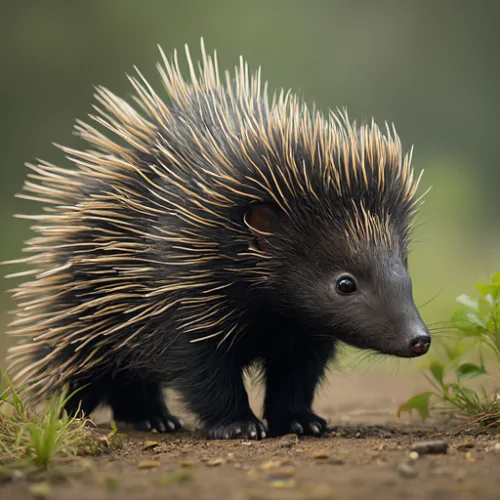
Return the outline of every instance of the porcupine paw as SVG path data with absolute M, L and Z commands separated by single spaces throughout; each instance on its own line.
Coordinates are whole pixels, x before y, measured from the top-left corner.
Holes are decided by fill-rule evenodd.
M 139 431 L 150 431 L 155 430 L 160 433 L 173 432 L 183 428 L 183 422 L 175 416 L 171 414 L 165 409 L 164 411 L 146 416 L 140 420 L 134 422 L 135 429 Z
M 268 422 L 269 434 L 272 436 L 279 436 L 290 433 L 295 434 L 302 435 L 321 436 L 327 429 L 327 421 L 310 411 L 306 411 L 298 413 L 269 417 Z
M 241 419 L 235 420 L 229 423 L 209 424 L 205 426 L 205 433 L 209 439 L 264 439 L 267 435 L 266 429 L 263 423 L 255 417 L 253 416 L 247 419 Z

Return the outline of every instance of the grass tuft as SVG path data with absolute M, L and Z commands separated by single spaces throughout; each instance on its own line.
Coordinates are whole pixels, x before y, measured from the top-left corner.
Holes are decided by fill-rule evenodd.
M 23 402 L 20 389 L 14 387 L 9 377 L 4 373 L 0 401 L 0 475 L 7 476 L 9 470 L 46 470 L 56 458 L 63 458 L 76 455 L 82 440 L 87 436 L 86 427 L 89 419 L 69 416 L 63 409 L 69 397 L 66 393 L 55 395 L 49 399 L 41 411 L 29 406 Z

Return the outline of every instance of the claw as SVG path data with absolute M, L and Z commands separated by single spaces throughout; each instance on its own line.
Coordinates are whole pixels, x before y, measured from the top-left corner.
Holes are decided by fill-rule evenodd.
M 182 422 L 175 417 L 169 414 L 155 416 L 148 419 L 144 419 L 139 421 L 135 423 L 136 430 L 144 432 L 149 432 L 154 429 L 160 433 L 172 432 L 182 428 L 183 427 Z
M 304 432 L 302 425 L 299 422 L 295 421 L 290 425 L 290 430 L 291 428 L 292 433 L 301 434 L 305 433 Z
M 301 435 L 305 434 L 315 436 L 319 436 L 327 431 L 327 422 L 320 417 L 309 411 L 304 411 L 303 413 L 288 415 L 275 414 L 271 415 L 267 418 L 269 426 L 270 434 L 273 436 L 278 436 L 290 433 Z
M 139 422 L 135 424 L 135 426 L 138 431 L 148 432 L 151 431 L 152 427 L 150 422 L 148 421 L 150 420 L 143 420 Z
M 246 420 L 239 420 L 229 424 L 211 425 L 206 428 L 206 433 L 210 439 L 262 439 L 267 436 L 264 425 L 254 417 L 252 419 Z

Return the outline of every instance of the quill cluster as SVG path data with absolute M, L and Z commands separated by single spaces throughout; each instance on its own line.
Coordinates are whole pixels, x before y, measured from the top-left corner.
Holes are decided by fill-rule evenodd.
M 233 73 L 219 74 L 216 54 L 208 56 L 202 44 L 202 62 L 195 66 L 186 47 L 188 80 L 183 77 L 176 53 L 157 67 L 170 102 L 155 91 L 138 70 L 130 80 L 135 91 L 133 104 L 98 86 L 92 124 L 77 121 L 76 132 L 88 146 L 80 150 L 60 146 L 73 168 L 60 167 L 44 162 L 28 165 L 30 172 L 21 198 L 39 201 L 45 208 L 41 215 L 21 216 L 35 221 L 35 235 L 24 248 L 28 256 L 16 262 L 28 263 L 31 269 L 15 275 L 29 278 L 13 291 L 19 305 L 10 331 L 20 342 L 9 351 L 10 371 L 36 401 L 67 386 L 73 389 L 85 386 L 79 397 L 88 412 L 100 403 L 110 403 L 119 418 L 166 431 L 181 425 L 167 411 L 159 395 L 166 384 L 178 388 L 213 437 L 263 436 L 265 430 L 250 412 L 239 382 L 242 370 L 256 362 L 267 372 L 270 399 L 289 384 L 278 375 L 300 381 L 301 368 L 309 347 L 319 364 L 304 388 L 304 402 L 291 390 L 282 397 L 300 400 L 294 418 L 281 415 L 271 399 L 266 403 L 268 424 L 274 434 L 301 428 L 305 432 L 322 431 L 322 421 L 298 416 L 309 412 L 314 390 L 337 340 L 395 355 L 417 355 L 414 339 L 429 336 L 413 304 L 406 262 L 414 216 L 421 202 L 416 194 L 419 181 L 394 129 L 351 123 L 345 112 L 322 114 L 288 91 L 269 96 L 260 71 L 251 74 L 243 59 Z M 348 310 L 334 285 L 346 272 L 358 290 L 372 294 Z M 208 400 L 228 393 L 225 411 L 217 412 Z M 396 310 L 410 304 L 409 323 L 396 316 Z M 275 348 L 286 361 L 273 358 Z M 367 318 L 350 320 L 348 314 Z M 145 411 L 127 409 L 134 404 Z

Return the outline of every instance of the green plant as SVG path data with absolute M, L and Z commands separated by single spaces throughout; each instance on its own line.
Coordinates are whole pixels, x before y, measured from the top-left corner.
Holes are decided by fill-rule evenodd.
M 453 411 L 457 417 L 466 417 L 469 424 L 479 424 L 496 428 L 500 423 L 500 377 L 498 373 L 500 366 L 500 273 L 495 273 L 489 283 L 477 283 L 479 297 L 473 297 L 462 295 L 456 298 L 461 307 L 452 315 L 452 324 L 457 339 L 450 345 L 443 343 L 442 347 L 443 351 L 439 359 L 433 359 L 425 370 L 425 375 L 431 386 L 432 390 L 417 394 L 400 406 L 398 413 L 417 411 L 424 420 L 429 417 L 431 410 L 448 412 Z M 493 370 L 487 368 L 485 359 L 490 360 Z
M 28 465 L 46 469 L 56 455 L 61 456 L 75 455 L 81 441 L 86 434 L 84 430 L 87 420 L 68 416 L 63 410 L 68 397 L 66 394 L 55 395 L 47 402 L 42 410 L 38 411 L 34 408 L 26 406 L 22 399 L 20 390 L 14 387 L 8 377 L 4 375 L 3 379 L 6 390 L 0 392 L 0 465 L 6 466 L 15 465 Z

